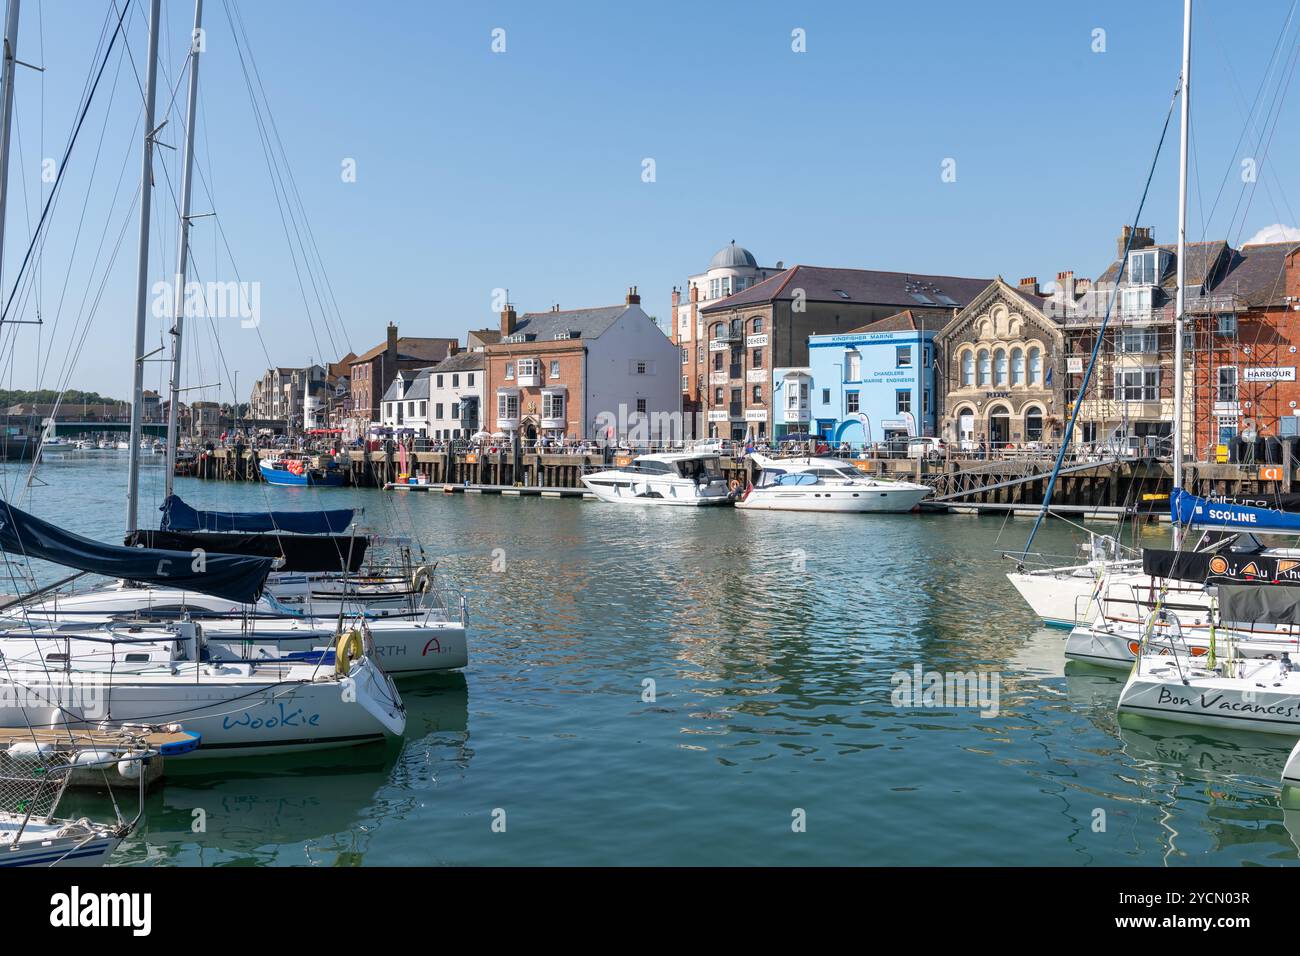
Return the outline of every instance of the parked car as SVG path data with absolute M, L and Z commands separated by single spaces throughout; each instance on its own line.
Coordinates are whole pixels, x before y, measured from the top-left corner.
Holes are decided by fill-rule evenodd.
M 943 440 L 937 437 L 917 437 L 910 439 L 907 449 L 907 458 L 912 459 L 922 459 L 937 460 L 946 456 L 947 446 Z
M 729 439 L 717 438 L 701 439 L 693 444 L 691 450 L 698 453 L 709 453 L 723 455 L 730 454 L 733 442 Z

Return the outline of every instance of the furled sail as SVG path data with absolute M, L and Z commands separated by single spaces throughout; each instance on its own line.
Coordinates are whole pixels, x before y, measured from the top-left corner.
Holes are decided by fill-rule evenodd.
M 161 531 L 258 532 L 280 532 L 304 534 L 337 534 L 346 531 L 355 516 L 355 509 L 316 510 L 312 511 L 229 512 L 197 510 L 183 502 L 177 495 L 166 498 L 160 510 L 164 513 L 159 526 Z
M 1254 503 L 1238 503 L 1238 499 L 1221 499 L 1201 497 L 1176 489 L 1170 496 L 1171 518 L 1186 527 L 1251 530 L 1261 532 L 1300 533 L 1300 514 L 1274 507 L 1261 507 Z M 1254 499 L 1239 499 L 1243 501 L 1254 501 Z
M 67 531 L 0 501 L 0 549 L 10 554 L 39 559 L 89 572 L 147 584 L 185 589 L 250 604 L 259 598 L 273 563 L 269 558 L 198 552 L 125 547 L 106 544 Z
M 367 536 L 242 533 L 215 533 L 136 530 L 125 537 L 127 546 L 186 551 L 196 548 L 228 554 L 253 555 L 280 559 L 283 563 L 275 570 L 302 573 L 321 572 L 358 571 L 362 566 L 369 542 Z

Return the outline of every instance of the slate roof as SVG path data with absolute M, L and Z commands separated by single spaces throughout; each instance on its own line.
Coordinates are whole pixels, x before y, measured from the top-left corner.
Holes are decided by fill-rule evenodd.
M 1248 245 L 1236 251 L 1223 240 L 1187 244 L 1187 287 L 1206 293 L 1235 294 L 1249 307 L 1277 306 L 1285 304 L 1285 258 L 1300 246 L 1296 241 Z M 1171 269 L 1159 284 L 1172 296 L 1176 291 L 1176 269 Z M 1114 282 L 1119 270 L 1119 260 L 1114 260 L 1097 282 Z M 1177 244 L 1161 244 L 1157 248 L 1170 252 L 1176 261 Z
M 412 360 L 425 359 L 436 361 L 444 357 L 452 345 L 458 344 L 456 339 L 447 338 L 415 337 L 399 337 L 396 342 L 399 360 Z M 385 341 L 352 360 L 350 364 L 357 364 L 372 360 L 387 350 L 387 341 Z
M 453 372 L 476 371 L 484 368 L 484 353 L 477 351 L 461 351 L 426 370 L 438 374 Z
M 700 309 L 705 314 L 732 308 L 750 306 L 794 299 L 794 289 L 803 289 L 806 301 L 874 305 L 896 305 L 902 308 L 929 308 L 948 309 L 964 306 L 990 284 L 988 279 L 796 265 L 733 295 Z M 916 295 L 925 295 L 930 301 L 919 300 Z M 945 296 L 953 301 L 945 301 L 939 296 Z
M 430 367 L 409 372 L 401 372 L 392 382 L 381 400 L 386 401 L 429 399 L 429 383 Z M 404 380 L 408 383 L 406 392 L 403 394 L 398 392 L 399 384 Z M 414 375 L 414 380 L 409 376 Z
M 579 332 L 581 338 L 595 338 L 612 326 L 631 306 L 621 304 L 607 307 L 534 313 L 526 313 L 518 318 L 514 334 L 523 333 L 532 337 L 530 341 L 554 340 L 557 334 Z
M 898 313 L 881 318 L 856 329 L 851 330 L 849 334 L 902 331 L 937 331 L 945 326 L 951 317 L 949 313 L 915 312 L 911 310 L 904 310 Z

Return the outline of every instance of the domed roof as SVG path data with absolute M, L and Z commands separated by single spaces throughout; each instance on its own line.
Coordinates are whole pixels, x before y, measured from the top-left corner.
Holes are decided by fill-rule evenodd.
M 724 247 L 713 256 L 709 264 L 709 269 L 720 268 L 743 267 L 757 268 L 757 260 L 746 248 L 736 245 L 734 238 L 729 245 Z

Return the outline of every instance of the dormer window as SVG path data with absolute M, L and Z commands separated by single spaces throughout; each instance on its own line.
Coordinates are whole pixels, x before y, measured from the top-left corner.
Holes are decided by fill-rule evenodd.
M 1156 249 L 1147 249 L 1130 252 L 1128 272 L 1126 277 L 1128 284 L 1139 285 L 1156 285 L 1160 283 L 1170 255 L 1167 251 Z

